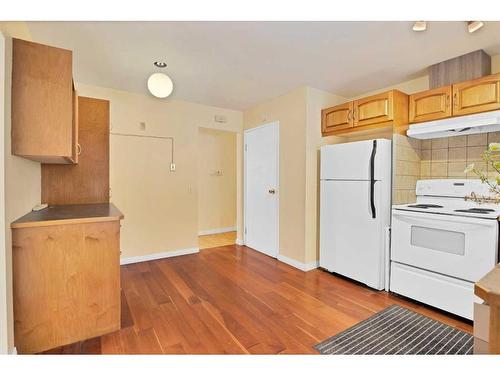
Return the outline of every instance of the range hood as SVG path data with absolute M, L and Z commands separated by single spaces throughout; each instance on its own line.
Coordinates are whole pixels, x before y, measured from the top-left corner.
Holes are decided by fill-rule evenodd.
M 500 131 L 500 110 L 487 112 L 439 120 L 412 124 L 407 131 L 407 135 L 413 138 L 422 139 L 439 138 L 463 135 Z

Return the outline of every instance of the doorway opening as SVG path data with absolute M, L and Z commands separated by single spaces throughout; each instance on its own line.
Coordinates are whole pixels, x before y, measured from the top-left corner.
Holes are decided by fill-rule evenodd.
M 199 128 L 198 137 L 198 219 L 199 248 L 204 249 L 236 244 L 237 179 L 237 163 L 236 132 L 205 128 Z

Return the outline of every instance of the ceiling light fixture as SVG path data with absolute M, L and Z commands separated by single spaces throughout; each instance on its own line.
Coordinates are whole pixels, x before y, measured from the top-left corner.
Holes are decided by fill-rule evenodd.
M 152 95 L 158 98 L 166 98 L 172 93 L 173 89 L 173 83 L 170 77 L 163 73 L 154 73 L 148 78 L 147 85 L 148 89 Z M 165 68 L 167 65 L 167 63 L 160 61 L 156 61 L 152 64 L 159 68 Z
M 468 21 L 467 24 L 468 32 L 471 33 L 472 33 L 478 30 L 484 26 L 484 23 L 481 21 Z
M 427 22 L 425 21 L 416 21 L 413 26 L 413 31 L 419 31 L 417 32 L 424 31 L 425 31 L 427 27 Z
M 148 78 L 147 85 L 148 89 L 152 95 L 158 98 L 166 98 L 172 93 L 173 89 L 173 83 L 171 79 L 166 74 L 160 73 L 154 73 Z
M 154 64 L 156 67 L 163 68 L 164 68 L 168 65 L 164 62 L 159 61 L 155 61 Z

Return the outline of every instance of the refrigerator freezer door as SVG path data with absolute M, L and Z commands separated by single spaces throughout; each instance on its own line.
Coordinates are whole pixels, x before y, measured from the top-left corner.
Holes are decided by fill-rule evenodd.
M 381 213 L 373 219 L 370 201 L 370 181 L 321 181 L 320 242 L 320 266 L 331 272 L 335 272 L 363 283 L 373 288 L 380 290 L 384 288 L 385 260 L 385 243 L 384 228 L 387 224 L 388 210 L 384 207 L 387 203 L 387 198 L 383 197 L 383 184 L 379 181 L 375 182 L 374 198 L 376 210 Z
M 324 146 L 321 149 L 321 179 L 342 180 L 368 180 L 371 178 L 370 167 L 370 163 L 373 150 L 373 140 L 363 141 Z M 390 180 L 391 176 L 391 141 L 384 139 L 376 139 L 377 143 L 374 164 L 374 178 L 377 180 Z

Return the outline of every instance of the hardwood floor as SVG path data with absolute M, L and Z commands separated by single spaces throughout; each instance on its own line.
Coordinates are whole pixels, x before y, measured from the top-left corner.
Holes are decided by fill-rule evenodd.
M 180 354 L 189 353 L 269 353 L 316 353 L 312 346 L 327 338 L 340 332 L 392 304 L 398 304 L 471 333 L 473 327 L 466 322 L 385 292 L 378 292 L 343 278 L 337 277 L 318 269 L 305 273 L 244 246 L 232 245 L 199 251 L 195 254 L 121 266 L 122 294 L 122 330 L 101 337 L 51 350 L 48 354 L 101 353 L 105 354 L 162 353 Z
M 199 236 L 199 248 L 202 249 L 231 245 L 235 244 L 236 238 L 236 231 L 231 231 L 233 232 L 228 232 L 216 234 Z

